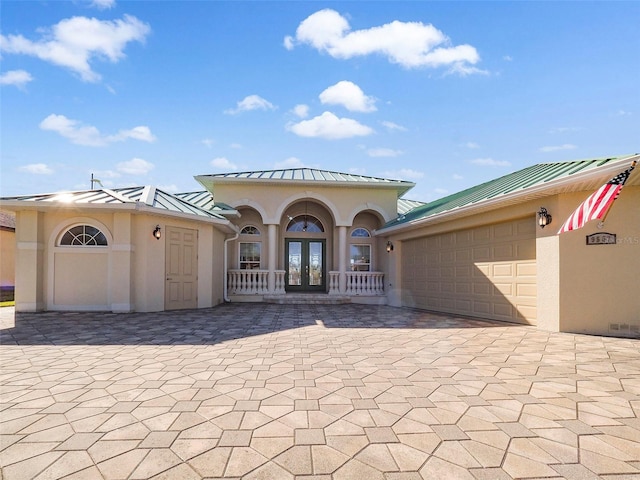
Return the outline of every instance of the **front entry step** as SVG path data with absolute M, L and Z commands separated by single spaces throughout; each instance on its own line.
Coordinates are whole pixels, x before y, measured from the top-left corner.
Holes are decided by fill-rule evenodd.
M 351 299 L 350 296 L 322 294 L 296 293 L 287 293 L 289 294 L 269 295 L 264 295 L 263 299 L 265 303 L 278 304 L 321 304 L 334 305 L 351 303 Z

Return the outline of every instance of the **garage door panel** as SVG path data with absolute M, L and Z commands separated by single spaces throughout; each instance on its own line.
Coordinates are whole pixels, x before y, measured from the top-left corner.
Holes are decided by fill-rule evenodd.
M 513 237 L 514 233 L 514 227 L 515 227 L 513 223 L 504 223 L 506 224 L 496 225 L 493 229 L 493 238 L 497 240 L 504 240 Z
M 515 254 L 515 250 L 514 245 L 509 243 L 510 244 L 505 244 L 494 246 L 492 249 L 492 259 L 497 260 L 508 260 L 513 259 Z
M 473 230 L 471 230 L 472 238 L 473 243 L 487 243 L 490 238 L 490 231 L 491 233 L 490 227 L 480 227 Z
M 411 306 L 449 313 L 536 324 L 537 278 L 535 252 L 535 216 L 505 223 L 431 236 L 405 242 L 408 246 L 401 251 L 412 251 L 413 261 L 409 262 L 403 261 L 403 288 L 408 290 L 407 298 L 415 303 Z
M 514 265 L 508 263 L 506 264 L 494 264 L 492 269 L 493 277 L 513 277 L 514 269 Z

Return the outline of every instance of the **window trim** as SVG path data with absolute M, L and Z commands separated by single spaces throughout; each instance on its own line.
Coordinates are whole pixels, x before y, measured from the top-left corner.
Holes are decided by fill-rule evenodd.
M 363 272 L 364 271 L 370 272 L 374 270 L 372 269 L 373 263 L 373 249 L 371 243 L 351 243 L 349 251 L 349 262 L 351 271 L 355 272 L 359 271 Z M 367 247 L 369 251 L 368 262 L 358 263 L 353 259 L 352 251 L 352 247 Z M 360 269 L 356 266 L 366 266 L 366 269 Z
M 262 242 L 240 241 L 238 244 L 238 269 L 243 270 L 258 270 L 262 268 Z M 242 260 L 242 244 L 253 244 L 258 245 L 258 260 Z M 243 265 L 257 264 L 255 263 L 259 264 L 257 268 L 243 268 Z
M 350 237 L 353 238 L 362 239 L 367 238 L 371 239 L 371 234 L 369 230 L 367 228 L 361 227 L 354 227 L 352 231 Z M 355 235 L 356 232 L 360 230 L 366 232 L 366 235 Z
M 261 236 L 261 232 L 260 229 L 255 226 L 251 224 L 248 224 L 241 228 L 240 235 L 255 236 Z M 256 231 L 254 232 L 246 232 L 247 229 L 253 229 Z
M 57 238 L 55 246 L 61 248 L 100 248 L 102 249 L 110 247 L 109 239 L 102 229 L 88 222 L 83 222 L 70 225 L 67 227 L 63 228 Z M 85 243 L 73 244 L 75 243 L 63 244 L 62 242 L 67 233 L 73 236 L 72 242 L 79 238 L 81 235 L 86 236 L 85 230 L 87 226 L 98 231 L 90 238 L 94 240 L 100 236 L 104 239 L 105 244 L 97 244 Z M 78 234 L 73 233 L 70 231 L 79 227 L 83 227 L 83 234 Z

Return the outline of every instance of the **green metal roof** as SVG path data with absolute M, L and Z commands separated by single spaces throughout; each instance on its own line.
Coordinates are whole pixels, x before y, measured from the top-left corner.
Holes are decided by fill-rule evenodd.
M 577 174 L 604 167 L 620 160 L 633 158 L 633 155 L 616 157 L 552 163 L 540 163 L 448 196 L 425 204 L 412 209 L 386 224 L 383 229 L 404 224 L 409 222 L 413 222 L 472 205 L 479 205 L 490 200 L 515 194 L 557 180 L 570 177 Z
M 397 204 L 397 211 L 399 215 L 405 214 L 410 211 L 418 207 L 424 206 L 427 203 L 423 202 L 414 200 L 399 198 Z
M 162 190 L 151 186 L 137 186 L 114 189 L 106 189 L 66 192 L 10 197 L 2 197 L 2 202 L 22 202 L 35 204 L 40 203 L 46 204 L 50 203 L 73 204 L 133 204 L 139 202 L 151 207 L 176 213 L 183 213 L 197 216 L 224 220 L 223 216 L 195 205 Z
M 195 179 L 206 187 L 214 183 L 235 182 L 240 182 L 251 180 L 266 182 L 289 182 L 312 183 L 323 183 L 327 185 L 362 186 L 378 186 L 396 188 L 400 196 L 415 186 L 413 182 L 360 175 L 308 168 L 288 169 L 212 174 L 195 176 Z
M 206 210 L 213 211 L 222 215 L 231 214 L 236 214 L 237 210 L 227 204 L 220 202 L 214 202 L 214 199 L 212 195 L 209 191 L 204 190 L 202 191 L 175 193 L 174 195 L 188 202 Z

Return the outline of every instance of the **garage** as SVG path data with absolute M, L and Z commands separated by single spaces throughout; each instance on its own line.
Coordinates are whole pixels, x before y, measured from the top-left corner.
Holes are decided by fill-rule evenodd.
M 404 241 L 402 248 L 402 296 L 404 305 L 439 312 L 536 325 L 537 295 L 535 217 L 528 217 L 510 221 L 422 237 Z

